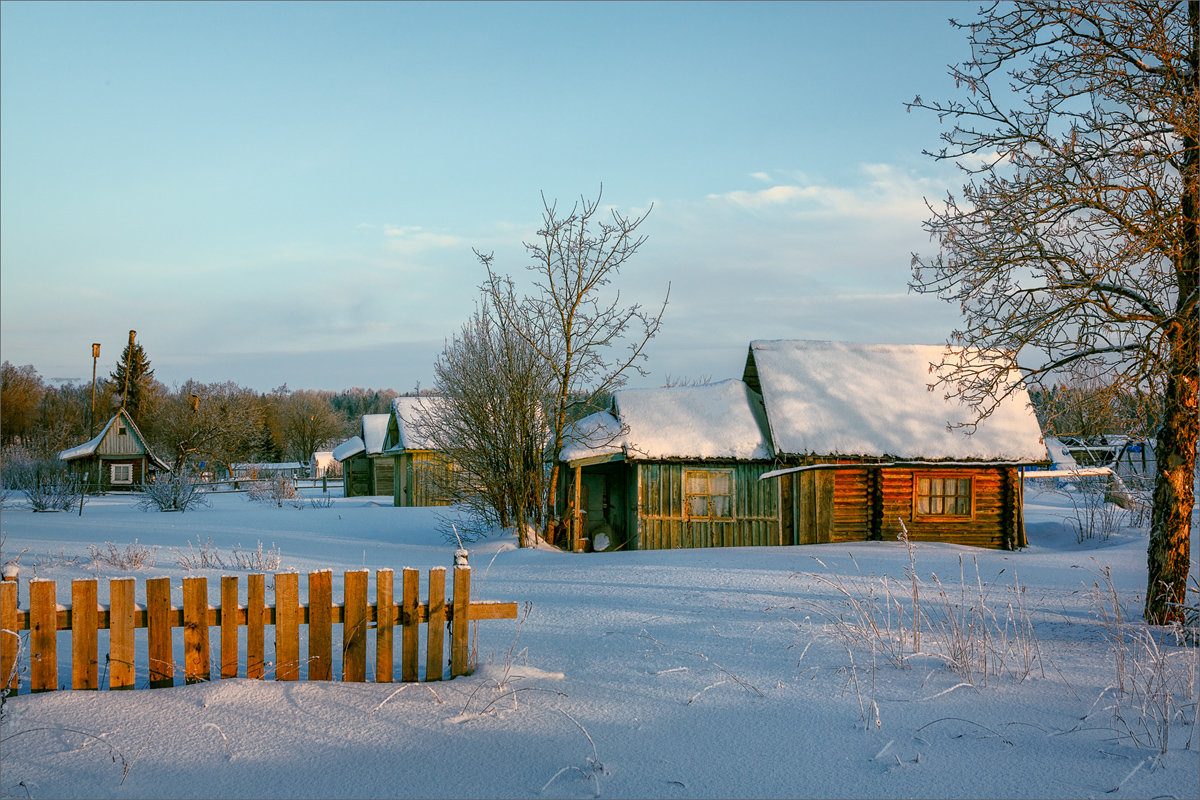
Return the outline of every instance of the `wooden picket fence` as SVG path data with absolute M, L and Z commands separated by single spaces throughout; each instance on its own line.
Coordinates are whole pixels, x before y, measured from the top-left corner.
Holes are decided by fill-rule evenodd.
M 342 681 L 366 681 L 369 630 L 375 632 L 375 681 L 390 682 L 394 679 L 394 634 L 399 627 L 401 681 L 419 681 L 419 625 L 427 625 L 425 681 L 442 680 L 444 665 L 444 627 L 450 629 L 450 678 L 470 672 L 469 626 L 472 621 L 517 618 L 516 602 L 470 602 L 470 566 L 456 566 L 451 596 L 446 597 L 446 568 L 432 568 L 428 575 L 428 602 L 420 603 L 418 569 L 403 569 L 400 602 L 394 599 L 392 570 L 376 571 L 376 603 L 368 603 L 368 570 L 345 572 L 343 604 L 333 603 L 331 570 L 308 574 L 308 605 L 299 604 L 299 574 L 274 573 L 274 606 L 266 606 L 266 574 L 247 575 L 247 604 L 239 605 L 239 577 L 220 578 L 220 607 L 209 606 L 207 577 L 183 578 L 183 608 L 170 605 L 170 578 L 146 579 L 145 607 L 135 604 L 135 578 L 109 580 L 109 607 L 97 604 L 97 580 L 72 580 L 72 606 L 65 608 L 57 605 L 55 581 L 31 580 L 27 610 L 18 608 L 18 584 L 11 580 L 0 586 L 0 691 L 15 695 L 19 686 L 21 646 L 19 631 L 28 630 L 29 688 L 33 693 L 58 689 L 58 631 L 70 631 L 72 689 L 100 689 L 98 629 L 110 631 L 106 671 L 110 690 L 135 688 L 135 628 L 145 628 L 147 685 L 153 688 L 173 686 L 178 672 L 172 636 L 174 628 L 183 628 L 183 676 L 186 683 L 210 680 L 210 628 L 219 628 L 219 678 L 236 678 L 239 671 L 239 628 L 245 628 L 245 678 L 263 679 L 267 671 L 266 627 L 274 627 L 274 679 L 286 681 L 301 680 L 301 663 L 307 664 L 307 680 L 333 680 L 333 625 L 342 625 Z M 308 626 L 307 657 L 301 662 L 299 626 Z

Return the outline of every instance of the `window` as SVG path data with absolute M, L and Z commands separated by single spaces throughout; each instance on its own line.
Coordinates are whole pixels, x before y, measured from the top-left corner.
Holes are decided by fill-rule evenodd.
M 731 470 L 684 470 L 685 494 L 685 507 L 688 518 L 733 518 L 733 478 Z
M 120 484 L 129 485 L 133 483 L 133 464 L 113 464 L 111 467 L 111 481 L 113 485 Z
M 118 435 L 123 436 L 128 435 L 127 427 L 123 426 L 118 426 Z
M 970 517 L 973 509 L 973 482 L 971 478 L 939 476 L 917 477 L 916 484 L 916 513 L 923 516 L 960 517 Z

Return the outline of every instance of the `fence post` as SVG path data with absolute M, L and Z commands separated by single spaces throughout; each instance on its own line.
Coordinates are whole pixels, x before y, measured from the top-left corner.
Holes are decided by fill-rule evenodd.
M 469 566 L 457 566 L 454 572 L 453 601 L 451 623 L 451 678 L 468 674 L 469 609 L 470 601 L 470 578 L 471 572 Z
M 54 581 L 34 578 L 29 584 L 30 604 L 30 679 L 31 691 L 39 692 L 57 689 L 57 617 L 56 586 Z
M 18 684 L 17 659 L 20 643 L 18 631 L 17 593 L 17 583 L 15 579 L 10 580 L 6 578 L 0 584 L 0 694 L 7 696 L 17 695 Z
M 98 675 L 98 621 L 97 582 L 95 578 L 90 580 L 73 580 L 72 585 L 72 648 L 73 654 L 72 677 L 72 688 L 82 690 L 95 690 L 99 688 Z

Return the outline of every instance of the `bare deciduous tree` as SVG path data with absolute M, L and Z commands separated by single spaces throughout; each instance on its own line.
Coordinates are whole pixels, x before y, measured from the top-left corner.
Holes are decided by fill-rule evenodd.
M 550 377 L 545 389 L 549 403 L 547 456 L 552 465 L 544 496 L 546 515 L 556 517 L 557 456 L 563 450 L 568 422 L 599 409 L 599 401 L 623 385 L 631 372 L 646 374 L 641 365 L 645 358 L 645 348 L 658 332 L 670 292 L 656 311 L 648 311 L 639 304 L 624 305 L 619 291 L 610 291 L 611 283 L 647 239 L 639 230 L 650 212 L 632 218 L 601 206 L 602 190 L 593 201 L 583 197 L 564 215 L 543 196 L 543 218 L 537 241 L 524 244 L 531 261 L 527 268 L 533 277 L 533 294 L 519 297 L 513 279 L 496 271 L 493 254 L 476 253 L 489 274 L 484 288 L 506 328 L 515 332 L 546 363 Z
M 331 443 L 335 444 L 347 435 L 348 428 L 343 418 L 335 412 L 326 398 L 316 391 L 300 390 L 276 395 L 275 400 L 277 406 L 276 411 L 285 457 L 303 463 L 308 463 L 314 453 Z
M 544 452 L 547 434 L 543 402 L 549 375 L 547 362 L 485 303 L 447 344 L 435 367 L 435 388 L 441 396 L 423 401 L 424 414 L 415 423 L 431 449 L 439 452 L 452 468 L 431 471 L 425 477 L 437 483 L 440 494 L 468 507 L 485 526 L 515 527 L 522 547 L 534 543 L 528 528 L 542 525 L 541 501 L 545 483 Z
M 966 95 L 949 102 L 912 101 L 908 107 L 930 110 L 951 122 L 933 158 L 955 161 L 968 174 L 962 195 L 931 205 L 927 228 L 942 250 L 931 259 L 914 256 L 912 290 L 937 295 L 961 308 L 966 322 L 949 343 L 999 352 L 998 370 L 967 362 L 957 365 L 950 390 L 988 414 L 1003 394 L 1005 369 L 1020 368 L 1027 385 L 1047 381 L 1059 370 L 1093 365 L 1127 388 L 1161 395 L 1164 412 L 1156 446 L 1158 468 L 1152 510 L 1145 617 L 1154 624 L 1180 619 L 1187 577 L 1198 431 L 1200 238 L 1198 223 L 1200 160 L 1197 80 L 1200 63 L 1200 10 L 1195 2 L 1044 2 L 992 4 L 972 22 L 951 24 L 967 32 L 973 55 L 950 72 Z
M 165 402 L 156 414 L 153 440 L 171 454 L 174 471 L 182 470 L 189 459 L 228 465 L 247 456 L 261 423 L 261 408 L 253 391 L 239 386 L 233 382 L 204 384 L 189 380 Z

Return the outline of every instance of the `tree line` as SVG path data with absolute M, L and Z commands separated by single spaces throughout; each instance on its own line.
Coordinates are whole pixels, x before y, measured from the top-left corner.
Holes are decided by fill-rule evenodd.
M 314 452 L 331 449 L 358 431 L 363 414 L 388 413 L 392 399 L 401 393 L 394 390 L 355 387 L 340 391 L 290 389 L 284 385 L 263 393 L 231 381 L 206 383 L 191 379 L 171 389 L 156 379 L 142 345 L 127 346 L 111 373 L 96 380 L 94 399 L 91 382 L 47 382 L 32 364 L 17 366 L 5 360 L 0 368 L 0 444 L 6 449 L 21 447 L 31 458 L 53 460 L 61 451 L 87 442 L 102 430 L 105 423 L 124 405 L 145 438 L 151 451 L 173 468 L 224 467 L 233 462 L 308 462 Z

